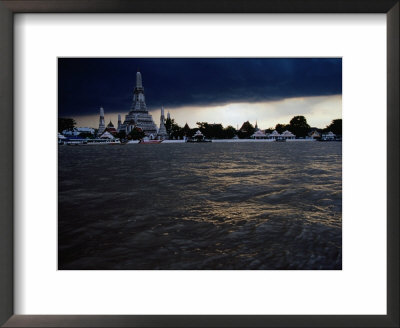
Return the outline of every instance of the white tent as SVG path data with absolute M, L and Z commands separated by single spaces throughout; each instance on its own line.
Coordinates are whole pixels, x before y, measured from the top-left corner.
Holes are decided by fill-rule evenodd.
M 197 130 L 195 134 L 194 133 L 193 138 L 198 138 L 203 137 L 203 135 L 200 130 Z
M 275 129 L 268 137 L 271 139 L 275 139 L 280 137 L 281 136 Z
M 321 135 L 317 130 L 313 130 L 313 131 L 309 133 L 309 137 L 314 138 L 320 138 L 321 136 Z
M 266 138 L 266 134 L 261 130 L 257 130 L 252 136 L 251 134 L 251 138 L 258 139 L 262 139 Z
M 99 137 L 102 139 L 107 139 L 114 140 L 115 138 L 112 134 L 107 131 L 106 131 Z
M 289 131 L 288 130 L 284 131 L 281 135 L 281 137 L 285 138 L 286 139 L 295 139 L 295 135 Z
M 193 138 L 200 137 L 204 136 L 203 135 L 203 132 L 202 134 L 200 130 L 197 130 L 195 134 L 194 133 Z

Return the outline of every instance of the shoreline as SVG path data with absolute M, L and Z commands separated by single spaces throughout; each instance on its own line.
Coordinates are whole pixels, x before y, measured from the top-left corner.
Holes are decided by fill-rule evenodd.
M 273 139 L 214 139 L 210 141 L 213 143 L 239 143 L 248 142 L 253 143 L 253 142 L 257 143 L 261 142 L 268 142 L 266 143 L 273 142 L 277 142 Z M 314 142 L 317 140 L 315 139 L 288 139 L 284 142 Z M 186 143 L 186 141 L 182 140 L 163 140 L 160 144 L 167 143 Z M 136 142 L 129 142 L 132 143 L 138 143 Z
M 212 139 L 210 143 L 269 143 L 276 142 L 276 139 Z M 84 145 L 88 146 L 101 145 L 126 145 L 139 144 L 139 140 L 132 140 L 126 143 L 112 142 L 102 142 L 96 143 L 98 142 L 86 143 L 79 142 L 68 144 L 58 144 L 61 145 Z M 155 144 L 185 144 L 189 142 L 183 140 L 163 140 L 163 141 Z M 317 139 L 288 139 L 284 142 L 317 142 Z M 198 142 L 201 143 L 203 142 Z

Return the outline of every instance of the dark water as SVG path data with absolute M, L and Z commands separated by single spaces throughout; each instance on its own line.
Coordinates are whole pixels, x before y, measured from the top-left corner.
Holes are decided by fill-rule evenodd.
M 342 269 L 342 186 L 341 143 L 295 142 L 273 143 L 235 143 L 128 145 L 59 146 L 59 269 L 316 269 Z

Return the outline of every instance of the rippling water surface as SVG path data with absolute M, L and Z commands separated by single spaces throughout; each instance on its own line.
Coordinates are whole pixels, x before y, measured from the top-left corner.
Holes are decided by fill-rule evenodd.
M 263 143 L 152 144 L 75 146 L 59 146 L 59 269 L 279 269 L 342 269 L 342 164 L 340 142 L 282 142 Z

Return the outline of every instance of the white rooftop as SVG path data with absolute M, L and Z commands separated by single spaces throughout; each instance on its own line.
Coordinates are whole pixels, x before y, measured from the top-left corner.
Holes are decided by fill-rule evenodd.
M 287 136 L 294 137 L 295 135 L 291 132 L 287 130 L 283 132 L 282 135 L 283 136 Z
M 267 135 L 262 131 L 262 130 L 258 130 L 251 136 L 254 137 L 263 137 Z
M 99 137 L 102 139 L 114 139 L 114 136 L 110 133 L 107 131 L 106 131 Z
M 197 130 L 193 137 L 202 136 L 203 136 L 203 135 L 200 130 Z
M 275 130 L 269 135 L 272 136 L 280 136 L 280 134 Z

